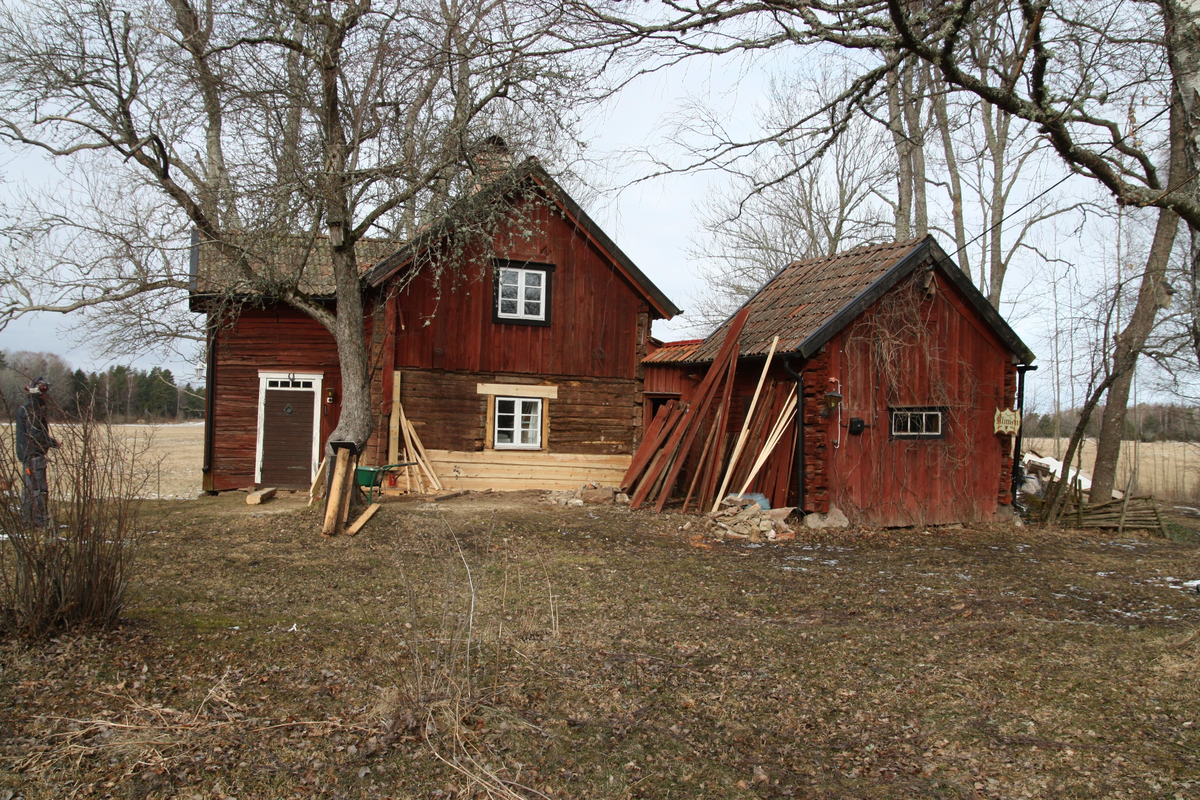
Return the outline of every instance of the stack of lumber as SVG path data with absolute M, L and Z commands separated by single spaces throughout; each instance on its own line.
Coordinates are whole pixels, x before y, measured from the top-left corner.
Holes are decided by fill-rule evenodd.
M 775 506 L 785 504 L 794 449 L 796 394 L 789 382 L 766 381 L 778 337 L 772 345 L 740 432 L 735 435 L 728 427 L 734 407 L 741 402 L 733 394 L 738 356 L 738 341 L 749 311 L 744 308 L 732 321 L 714 361 L 688 403 L 667 402 L 655 416 L 621 483 L 633 509 L 651 502 L 659 512 L 675 493 L 681 473 L 690 475 L 683 501 L 683 511 L 717 510 L 728 489 L 743 494 L 757 483 Z M 791 443 L 780 451 L 782 457 L 771 458 L 781 441 Z
M 411 421 L 407 417 L 402 406 L 397 400 L 393 405 L 401 436 L 397 443 L 399 448 L 398 458 L 390 463 L 415 462 L 415 466 L 403 467 L 407 491 L 416 491 L 422 493 L 429 491 L 442 492 L 444 488 L 437 475 Z
M 1058 522 L 1065 527 L 1073 527 L 1115 529 L 1119 532 L 1130 529 L 1160 530 L 1164 536 L 1168 536 L 1168 529 L 1153 496 L 1140 496 L 1091 505 L 1068 499 Z

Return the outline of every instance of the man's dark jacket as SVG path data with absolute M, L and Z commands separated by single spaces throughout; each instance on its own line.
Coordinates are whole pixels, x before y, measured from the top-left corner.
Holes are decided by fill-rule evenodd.
M 44 408 L 37 400 L 31 400 L 18 409 L 16 423 L 16 448 L 18 460 L 24 463 L 33 458 L 44 458 L 47 452 L 53 445 L 53 440 L 50 436 Z

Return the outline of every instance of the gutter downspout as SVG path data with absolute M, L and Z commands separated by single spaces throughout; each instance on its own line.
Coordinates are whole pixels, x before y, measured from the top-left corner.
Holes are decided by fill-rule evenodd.
M 805 499 L 805 463 L 804 459 L 803 390 L 802 375 L 793 369 L 790 359 L 784 358 L 782 362 L 785 370 L 796 382 L 797 388 L 796 425 L 797 430 L 796 441 L 797 498 L 797 510 L 802 518 L 805 513 L 804 505 Z
M 216 361 L 215 357 L 216 341 L 216 332 L 210 311 L 207 338 L 207 359 L 205 402 L 205 423 L 204 456 L 202 471 L 204 477 L 205 491 L 215 494 L 214 483 L 214 477 L 212 473 L 212 459 L 214 443 L 214 429 L 215 421 L 214 417 L 216 376 Z
M 1018 417 L 1018 427 L 1015 442 L 1011 479 L 1012 483 L 1011 492 L 1015 508 L 1016 504 L 1017 488 L 1022 481 L 1024 474 L 1023 466 L 1021 462 L 1021 450 L 1023 435 L 1023 414 L 1025 379 L 1026 372 L 1038 370 L 1038 365 L 1020 364 L 1016 367 L 1018 374 L 1017 407 Z

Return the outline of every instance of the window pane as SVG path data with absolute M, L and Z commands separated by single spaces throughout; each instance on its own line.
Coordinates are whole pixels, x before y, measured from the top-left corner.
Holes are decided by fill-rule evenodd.
M 275 388 L 279 386 L 279 381 L 277 380 L 269 380 L 268 383 L 268 387 L 271 388 Z
M 526 316 L 539 317 L 541 316 L 540 303 L 534 302 L 526 302 L 524 305 L 525 310 L 524 312 Z
M 302 387 L 305 388 L 312 388 L 312 381 L 303 381 L 302 383 Z
M 518 315 L 518 302 L 514 299 L 512 300 L 501 300 L 500 313 L 508 315 Z
M 515 286 L 501 286 L 500 294 L 501 298 L 512 299 L 516 299 L 518 296 L 518 288 Z
M 530 271 L 525 273 L 525 283 L 527 287 L 540 287 L 542 284 L 542 274 L 538 271 Z
M 511 429 L 505 430 L 497 429 L 496 434 L 496 438 L 495 440 L 497 444 L 508 444 L 510 445 L 514 443 L 514 438 L 513 440 L 514 433 Z
M 540 442 L 540 402 L 535 400 L 522 400 L 521 405 L 521 444 L 531 446 L 537 446 Z
M 940 421 L 940 412 L 930 412 L 925 415 L 925 432 L 928 434 L 940 434 L 941 430 Z
M 501 270 L 500 275 L 500 283 L 503 285 L 509 285 L 516 286 L 519 281 L 519 273 L 514 270 Z
M 512 415 L 516 413 L 515 405 L 516 401 L 512 399 L 498 399 L 496 401 L 496 412 L 499 414 Z
M 909 429 L 908 424 L 908 415 L 904 412 L 895 412 L 893 419 L 893 432 L 899 434 L 908 433 Z
M 909 433 L 916 434 L 924 433 L 923 422 L 923 414 L 919 413 L 912 413 L 907 415 L 909 418 Z
M 541 287 L 526 287 L 524 297 L 528 301 L 541 301 Z

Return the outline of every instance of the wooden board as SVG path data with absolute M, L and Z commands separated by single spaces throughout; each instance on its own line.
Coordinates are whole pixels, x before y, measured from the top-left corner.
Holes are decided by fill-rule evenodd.
M 333 476 L 327 501 L 322 529 L 322 533 L 326 535 L 334 535 L 340 527 L 343 509 L 348 505 L 350 486 L 352 479 L 350 449 L 342 448 L 337 451 Z
M 345 532 L 349 536 L 355 536 L 362 528 L 374 515 L 380 508 L 380 503 L 372 503 Z
M 533 385 L 513 383 L 478 383 L 477 388 L 477 393 L 482 395 L 558 399 L 558 387 L 553 385 Z
M 246 497 L 246 505 L 259 505 L 273 498 L 277 494 L 277 489 L 273 487 L 266 487 L 250 493 Z
M 400 422 L 402 371 L 395 370 L 392 377 L 391 413 L 389 419 L 388 458 L 387 464 L 399 463 Z
M 318 497 L 323 497 L 325 491 L 326 477 L 329 461 L 328 457 L 321 460 L 315 477 L 309 491 L 309 507 L 313 504 Z
M 447 488 L 456 490 L 469 489 L 474 490 L 493 489 L 507 491 L 530 489 L 556 490 L 575 489 L 582 483 L 594 481 L 602 485 L 618 485 L 628 467 L 630 456 L 598 456 L 538 453 L 515 451 L 460 452 L 429 450 L 427 454 L 434 469 L 441 476 Z

